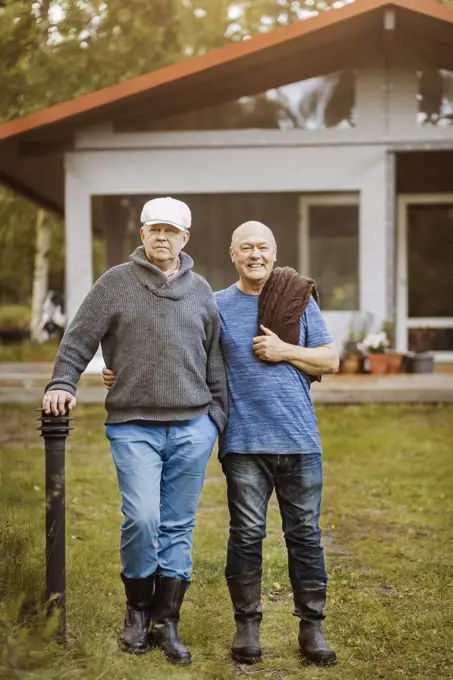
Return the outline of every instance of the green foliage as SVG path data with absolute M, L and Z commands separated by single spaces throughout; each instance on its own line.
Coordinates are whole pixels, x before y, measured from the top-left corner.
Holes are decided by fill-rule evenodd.
M 396 337 L 395 338 L 396 331 L 395 322 L 392 318 L 387 320 L 385 320 L 382 326 L 382 330 L 386 335 L 388 339 L 389 343 L 389 349 L 395 349 L 395 345 Z
M 30 310 L 28 306 L 10 304 L 12 305 L 5 305 L 0 307 L 0 331 L 23 330 L 27 328 L 30 322 Z
M 35 253 L 36 221 L 36 208 L 30 203 L 0 187 L 0 306 L 9 303 L 29 304 L 31 297 Z M 64 291 L 64 230 L 62 221 L 54 216 L 49 215 L 52 233 L 52 238 L 50 260 L 50 289 Z
M 42 0 L 34 2 L 27 0 L 4 0 L 4 7 L 0 9 L 0 49 L 5 60 L 0 77 L 2 96 L 0 107 L 0 119 L 9 120 L 54 103 L 71 99 L 81 94 L 104 87 L 174 62 L 183 56 L 181 37 L 182 16 L 180 3 L 175 0 L 154 0 L 150 2 L 142 0 L 111 0 L 87 2 L 80 0 Z
M 33 205 L 0 188 L 0 303 L 13 302 L 26 302 L 31 293 L 31 274 L 33 267 L 35 242 L 34 231 L 36 216 L 36 210 Z

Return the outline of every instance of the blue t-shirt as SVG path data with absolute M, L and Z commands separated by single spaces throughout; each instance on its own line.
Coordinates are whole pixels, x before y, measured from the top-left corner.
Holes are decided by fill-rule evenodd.
M 289 363 L 269 363 L 261 361 L 253 351 L 252 341 L 258 334 L 257 327 L 259 296 L 245 294 L 235 285 L 215 293 L 221 321 L 220 342 L 225 364 L 228 384 L 229 402 L 228 424 L 220 440 L 220 456 L 230 453 L 267 453 L 282 454 L 321 453 L 318 425 L 311 398 L 309 378 Z M 316 302 L 312 297 L 301 319 L 300 346 L 315 347 L 331 343 L 332 339 Z

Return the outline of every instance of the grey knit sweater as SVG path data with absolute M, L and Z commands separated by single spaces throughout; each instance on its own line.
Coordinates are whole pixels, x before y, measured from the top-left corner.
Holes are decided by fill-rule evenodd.
M 64 389 L 74 395 L 79 378 L 101 343 L 105 364 L 116 373 L 116 383 L 106 396 L 107 423 L 118 423 L 133 420 L 178 421 L 191 419 L 209 413 L 221 433 L 226 423 L 227 411 L 227 390 L 225 372 L 219 344 L 219 319 L 215 300 L 208 282 L 192 271 L 193 259 L 185 253 L 180 253 L 181 265 L 178 275 L 169 280 L 160 270 L 148 261 L 143 246 L 132 253 L 130 262 L 112 268 L 100 277 L 84 300 L 64 335 L 57 354 L 52 378 L 45 390 Z

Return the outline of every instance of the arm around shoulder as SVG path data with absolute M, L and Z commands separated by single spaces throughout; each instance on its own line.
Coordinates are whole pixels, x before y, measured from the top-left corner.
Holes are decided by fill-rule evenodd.
M 209 414 L 215 423 L 220 433 L 224 430 L 227 421 L 228 403 L 226 373 L 222 353 L 220 347 L 220 321 L 216 303 L 213 293 L 211 292 L 212 297 L 208 304 L 208 316 L 206 324 L 206 339 L 205 348 L 207 357 L 206 376 L 206 382 L 212 396 L 212 400 Z

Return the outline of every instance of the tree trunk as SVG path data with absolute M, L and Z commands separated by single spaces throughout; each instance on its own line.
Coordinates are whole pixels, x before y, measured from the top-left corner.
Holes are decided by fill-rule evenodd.
M 32 340 L 38 341 L 38 328 L 42 316 L 43 306 L 48 290 L 49 266 L 49 255 L 51 243 L 51 228 L 43 210 L 38 210 L 36 225 L 36 246 L 34 270 L 33 281 L 32 306 L 31 333 Z

